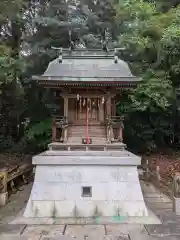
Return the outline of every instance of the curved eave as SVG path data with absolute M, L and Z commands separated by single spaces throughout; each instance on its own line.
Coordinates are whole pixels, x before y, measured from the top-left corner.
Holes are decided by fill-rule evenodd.
M 137 82 L 131 81 L 133 82 L 128 81 L 128 82 L 119 81 L 111 82 L 113 81 L 107 82 L 109 81 L 99 82 L 92 82 L 88 81 L 84 82 L 83 81 L 79 82 L 71 82 L 73 81 L 68 82 L 56 81 L 37 81 L 37 85 L 38 84 L 44 87 L 49 88 L 53 88 L 70 87 L 76 87 L 80 88 L 87 87 L 114 87 L 119 89 L 120 88 L 132 88 L 136 87 L 139 82 Z
M 120 77 L 116 78 L 112 77 L 100 77 L 102 78 L 96 77 L 92 78 L 86 77 L 87 78 L 75 77 L 59 77 L 37 76 L 33 76 L 32 79 L 42 85 L 59 85 L 57 86 L 64 85 L 77 85 L 81 84 L 86 85 L 95 85 L 99 84 L 106 85 L 120 85 L 118 84 L 125 85 L 136 85 L 142 80 L 139 78 L 134 76 L 130 77 Z

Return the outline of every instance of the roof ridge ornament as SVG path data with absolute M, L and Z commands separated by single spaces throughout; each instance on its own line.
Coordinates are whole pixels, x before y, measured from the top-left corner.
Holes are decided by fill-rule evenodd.
M 103 40 L 101 40 L 102 47 L 103 51 L 108 52 L 107 41 L 106 33 L 106 29 L 104 29 L 104 33 Z
M 59 63 L 62 63 L 63 59 L 62 53 L 63 49 L 61 47 L 59 50 Z
M 63 59 L 62 53 L 63 55 L 63 50 L 61 46 L 60 48 L 54 47 L 52 46 L 51 48 L 55 50 L 58 50 L 59 58 L 58 56 L 59 63 L 62 63 Z
M 118 53 L 118 49 L 116 48 L 115 48 L 114 53 L 114 63 L 116 63 L 117 64 L 119 59 L 117 53 Z
M 103 41 L 102 39 L 102 47 L 103 51 L 108 52 L 107 41 L 105 40 Z
M 75 49 L 75 45 L 73 41 L 72 40 L 72 32 L 70 29 L 68 32 L 69 36 L 69 40 L 70 44 L 69 49 L 70 52 Z

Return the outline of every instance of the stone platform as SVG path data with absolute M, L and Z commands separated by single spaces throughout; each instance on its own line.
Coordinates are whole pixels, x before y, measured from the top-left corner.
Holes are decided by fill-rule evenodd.
M 65 151 L 120 151 L 125 149 L 126 148 L 126 144 L 118 142 L 111 143 L 107 144 L 109 143 L 102 144 L 100 140 L 99 142 L 98 140 L 99 144 L 95 143 L 97 144 L 91 143 L 93 144 L 87 144 L 67 143 L 69 142 L 65 143 L 55 142 L 49 144 L 48 147 L 49 150 L 62 151 L 62 150 Z
M 127 151 L 52 151 L 50 150 L 33 157 L 33 163 L 36 167 L 35 179 L 27 206 L 24 213 L 24 217 L 29 218 L 40 218 L 65 219 L 74 224 L 77 219 L 90 219 L 92 225 L 92 219 L 100 219 L 102 223 L 108 222 L 108 218 L 120 219 L 130 217 L 148 217 L 148 212 L 143 197 L 139 181 L 137 169 L 137 165 L 140 165 L 141 158 Z

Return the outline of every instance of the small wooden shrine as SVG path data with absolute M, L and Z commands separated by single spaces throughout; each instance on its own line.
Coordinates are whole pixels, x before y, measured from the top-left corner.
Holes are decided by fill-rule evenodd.
M 52 143 L 48 145 L 50 149 L 33 157 L 32 162 L 36 167 L 35 178 L 27 206 L 23 216 L 27 219 L 34 223 L 34 218 L 38 220 L 41 225 L 47 218 L 54 224 L 56 224 L 56 220 L 65 224 L 97 224 L 97 219 L 99 224 L 114 223 L 119 223 L 119 217 L 124 218 L 126 222 L 137 223 L 137 217 L 141 217 L 140 221 L 147 225 L 148 219 L 148 211 L 145 204 L 138 177 L 137 166 L 141 164 L 141 158 L 124 149 L 122 130 L 122 118 L 116 116 L 116 104 L 120 91 L 124 88 L 134 87 L 140 80 L 132 75 L 127 64 L 123 61 L 117 58 L 117 51 L 88 50 L 83 49 L 74 51 L 64 50 L 60 51 L 60 57 L 52 61 L 43 75 L 38 77 L 34 77 L 38 83 L 48 88 L 54 88 L 59 99 L 59 107 L 63 106 L 63 113 L 53 117 L 52 134 Z M 61 137 L 58 136 L 59 128 L 62 132 Z
M 47 88 L 51 88 L 55 90 L 56 96 L 59 100 L 59 106 L 63 106 L 63 110 L 62 114 L 53 116 L 52 125 L 52 141 L 53 146 L 67 146 L 71 147 L 75 145 L 86 145 L 90 144 L 91 146 L 102 145 L 106 146 L 114 142 L 118 142 L 122 143 L 123 139 L 122 130 L 122 117 L 116 116 L 116 105 L 120 91 L 124 88 L 130 88 L 136 86 L 140 79 L 132 75 L 127 63 L 126 63 L 118 58 L 118 49 L 106 51 L 100 50 L 95 50 L 79 49 L 71 51 L 68 49 L 60 49 L 60 53 L 58 58 L 49 63 L 48 67 L 44 74 L 40 76 L 34 76 L 33 79 L 37 81 L 37 83 Z M 57 134 L 60 129 L 61 134 Z

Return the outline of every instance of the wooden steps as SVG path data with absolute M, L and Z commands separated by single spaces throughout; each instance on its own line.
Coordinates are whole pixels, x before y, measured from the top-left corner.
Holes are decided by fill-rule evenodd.
M 69 126 L 68 129 L 68 143 L 75 144 L 81 144 L 82 142 L 82 138 L 85 138 L 86 136 L 86 126 Z M 95 144 L 105 144 L 106 142 L 106 136 L 105 127 L 103 126 L 97 125 L 99 126 L 89 126 L 88 131 L 90 139 L 91 137 L 92 139 L 92 143 Z
M 68 139 L 68 144 L 82 144 L 82 138 L 80 137 L 72 137 Z M 99 138 L 93 137 L 92 140 L 92 144 L 97 144 L 97 145 L 101 144 L 105 144 L 106 142 L 106 138 Z
M 99 125 L 90 125 L 89 128 L 89 136 L 92 140 L 92 144 L 83 144 L 82 141 L 83 138 L 86 138 L 86 126 L 84 125 L 69 125 L 68 128 L 67 138 L 67 142 L 62 143 L 58 142 L 54 142 L 48 145 L 49 149 L 49 150 L 58 151 L 121 151 L 125 149 L 126 145 L 122 143 L 118 142 L 111 143 L 107 143 L 106 132 L 106 127 L 103 125 L 97 124 Z

